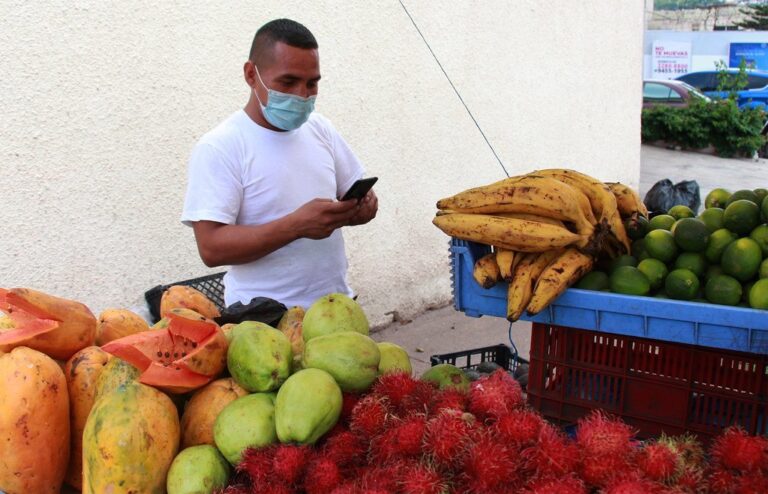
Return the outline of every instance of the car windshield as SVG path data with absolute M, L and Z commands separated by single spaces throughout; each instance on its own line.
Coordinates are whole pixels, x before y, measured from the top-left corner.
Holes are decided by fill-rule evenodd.
M 712 100 L 707 96 L 700 92 L 699 90 L 687 83 L 682 81 L 679 81 L 683 87 L 685 87 L 693 97 L 707 101 L 708 101 Z

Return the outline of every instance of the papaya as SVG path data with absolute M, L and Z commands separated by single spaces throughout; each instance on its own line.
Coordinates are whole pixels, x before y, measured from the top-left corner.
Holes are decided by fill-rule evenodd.
M 81 303 L 57 297 L 27 288 L 0 289 L 0 310 L 8 315 L 13 322 L 14 328 L 0 332 L 0 350 L 7 352 L 18 346 L 24 346 L 40 351 L 55 359 L 66 361 L 77 351 L 94 344 L 96 333 L 97 321 L 89 309 Z
M 283 333 L 265 324 L 251 321 L 247 321 L 237 326 L 233 331 L 234 335 L 227 357 L 227 365 L 230 373 L 237 383 L 250 392 L 266 392 L 275 390 L 287 379 L 291 372 L 292 356 L 291 344 Z M 245 324 L 264 326 L 260 329 L 250 329 L 242 328 Z
M 100 313 L 98 320 L 96 341 L 96 345 L 102 346 L 111 341 L 136 333 L 149 330 L 149 326 L 145 320 L 137 314 L 127 309 L 106 309 Z
M 140 374 L 139 370 L 129 363 L 119 358 L 108 355 L 108 361 L 101 373 L 100 372 L 95 381 L 94 392 L 94 403 L 101 397 L 115 389 L 137 380 Z
M 38 351 L 25 347 L 18 347 L 0 356 L 0 395 L 2 402 L 0 409 L 0 491 L 10 494 L 59 494 L 66 474 L 69 456 L 70 435 L 69 402 L 66 379 L 62 370 L 50 357 Z
M 278 391 L 275 403 L 275 423 L 277 438 L 284 443 L 294 442 L 304 444 L 313 444 L 336 425 L 341 413 L 343 398 L 342 392 L 332 375 L 323 370 L 311 368 L 298 371 L 289 378 Z
M 367 336 L 369 332 L 369 323 L 365 314 L 355 300 L 341 293 L 332 293 L 317 300 L 311 305 L 304 316 L 302 326 L 302 337 L 306 343 L 313 338 L 335 332 L 354 331 Z
M 71 435 L 69 464 L 65 480 L 67 484 L 78 489 L 82 489 L 82 434 L 89 414 L 95 400 L 96 382 L 110 359 L 110 355 L 97 346 L 90 346 L 76 353 L 66 364 L 64 370 L 69 395 L 70 415 L 70 427 Z
M 181 420 L 181 442 L 182 448 L 205 444 L 214 445 L 213 427 L 216 419 L 223 408 L 236 399 L 249 393 L 241 387 L 231 378 L 223 378 L 212 382 L 194 393 L 186 405 Z
M 163 294 L 161 298 L 160 309 L 160 317 L 164 319 L 173 309 L 184 308 L 192 310 L 209 319 L 212 319 L 220 316 L 220 312 L 214 303 L 198 290 L 189 286 L 179 285 L 174 285 L 167 289 Z
M 167 328 L 147 331 L 127 336 L 110 342 L 102 348 L 107 352 L 125 360 L 141 371 L 139 381 L 145 384 L 157 387 L 169 393 L 185 393 L 206 385 L 225 369 L 228 345 L 226 336 L 215 322 L 189 309 L 173 309 L 167 315 L 169 322 Z
M 288 309 L 281 318 L 276 328 L 283 332 L 288 338 L 291 343 L 294 358 L 302 354 L 304 347 L 304 343 L 302 331 L 303 323 L 305 312 L 302 306 L 295 306 Z
M 170 398 L 156 389 L 136 381 L 114 389 L 96 401 L 87 420 L 83 434 L 83 494 L 127 494 L 131 493 L 154 494 L 166 494 L 166 476 L 172 462 L 178 451 L 180 432 L 177 410 Z
M 369 337 L 353 331 L 343 331 L 316 337 L 306 342 L 305 350 L 302 357 L 303 368 L 319 368 L 331 374 L 344 392 L 359 392 L 367 390 L 378 376 L 381 354 L 377 343 Z

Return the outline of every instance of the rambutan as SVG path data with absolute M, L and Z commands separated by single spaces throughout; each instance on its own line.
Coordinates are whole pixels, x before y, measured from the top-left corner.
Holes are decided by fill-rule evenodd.
M 675 480 L 674 485 L 680 492 L 690 493 L 699 492 L 705 483 L 703 476 L 703 472 L 700 468 L 691 466 L 686 466 Z
M 463 462 L 464 470 L 463 474 L 468 492 L 474 494 L 496 492 L 501 486 L 514 485 L 519 482 L 519 474 L 520 460 L 518 454 L 509 446 L 496 440 L 489 431 L 477 435 L 474 441 L 468 446 Z
M 624 457 L 633 451 L 635 446 L 633 430 L 626 424 L 618 419 L 608 416 L 598 409 L 578 421 L 576 436 L 576 442 L 583 452 L 585 457 L 610 456 L 617 456 Z
M 357 473 L 359 477 L 359 484 L 361 491 L 367 493 L 380 492 L 398 492 L 399 487 L 398 484 L 406 464 L 399 461 L 394 461 L 386 465 L 380 466 L 370 466 L 360 469 Z
M 334 488 L 329 494 L 360 494 L 361 491 L 354 480 L 348 480 L 343 482 Z
M 587 494 L 587 489 L 582 481 L 573 475 L 569 475 L 558 478 L 548 478 L 536 480 L 527 486 L 525 494 Z
M 343 478 L 338 467 L 331 459 L 320 456 L 311 460 L 307 466 L 304 478 L 304 488 L 307 494 L 327 494 L 342 482 Z
M 738 479 L 738 476 L 727 470 L 717 467 L 715 467 L 707 472 L 706 477 L 709 489 L 709 492 L 721 494 L 730 494 L 732 493 Z
M 266 480 L 260 480 L 252 485 L 250 492 L 257 492 L 260 494 L 296 494 L 296 489 L 282 482 Z
M 498 369 L 488 376 L 479 379 L 471 384 L 469 394 L 469 411 L 482 420 L 494 420 L 523 405 L 524 401 L 519 383 L 503 369 Z
M 527 409 L 517 409 L 499 417 L 495 424 L 493 424 L 492 428 L 502 440 L 517 446 L 524 446 L 536 440 L 543 424 L 544 420 L 537 412 Z
M 685 467 L 693 467 L 700 468 L 704 467 L 704 450 L 701 444 L 694 435 L 688 433 L 677 436 L 668 436 L 662 433 L 658 440 L 658 442 L 669 446 L 678 456 Z
M 348 425 L 351 419 L 354 407 L 361 398 L 361 396 L 354 393 L 344 392 L 342 395 L 343 400 L 341 413 L 338 422 L 343 424 Z
M 575 473 L 579 457 L 579 450 L 573 441 L 569 439 L 561 432 L 549 423 L 544 422 L 540 430 L 538 439 L 535 443 L 524 449 L 521 453 L 524 463 L 524 469 L 532 478 L 560 478 Z
M 431 414 L 437 414 L 446 409 L 451 410 L 456 410 L 462 412 L 466 411 L 467 403 L 467 393 L 464 391 L 453 387 L 449 387 L 435 392 L 429 407 Z
M 235 485 L 230 485 L 223 489 L 214 491 L 214 494 L 251 494 L 251 490 L 248 486 L 241 484 L 233 484 Z
M 273 456 L 272 471 L 276 479 L 290 485 L 299 483 L 304 472 L 306 465 L 310 458 L 311 452 L 308 446 L 303 446 L 287 444 L 281 444 L 276 447 Z
M 413 414 L 425 415 L 429 412 L 429 408 L 437 389 L 435 383 L 424 381 L 418 381 L 412 392 L 404 398 L 399 411 L 403 417 Z
M 380 397 L 376 395 L 368 395 L 358 401 L 352 412 L 352 416 L 349 427 L 351 431 L 361 435 L 366 438 L 370 438 L 382 431 L 391 413 L 388 399 Z
M 675 475 L 682 466 L 682 459 L 666 444 L 658 442 L 646 444 L 636 455 L 636 461 L 639 467 L 649 479 L 657 481 L 664 481 Z
M 661 494 L 664 489 L 663 485 L 647 479 L 639 478 L 627 478 L 620 480 L 616 480 L 612 482 L 603 489 L 600 493 L 607 494 Z
M 328 438 L 323 447 L 323 452 L 324 456 L 330 459 L 343 468 L 363 461 L 367 452 L 367 444 L 357 435 L 347 430 L 338 433 Z
M 248 448 L 243 452 L 241 462 L 236 465 L 236 471 L 246 473 L 252 482 L 257 482 L 270 477 L 273 475 L 273 456 L 277 446 L 271 445 L 258 448 Z
M 428 421 L 426 425 L 423 443 L 423 451 L 429 455 L 440 466 L 450 466 L 461 460 L 462 453 L 468 445 L 477 428 L 474 420 L 469 419 L 457 411 L 449 410 L 444 411 Z
M 768 439 L 761 436 L 751 436 L 743 429 L 739 427 L 730 427 L 717 437 L 711 447 L 710 452 L 715 464 L 719 464 L 727 468 L 736 470 L 740 472 L 755 472 L 760 470 L 764 471 L 768 470 Z
M 404 398 L 413 392 L 418 382 L 409 373 L 403 372 L 394 372 L 381 375 L 373 385 L 371 389 L 372 394 L 387 398 L 395 411 L 399 410 L 403 402 Z
M 395 419 L 391 425 L 371 440 L 369 453 L 372 459 L 377 462 L 384 463 L 393 459 L 402 458 L 412 458 L 420 456 L 422 452 L 422 441 L 425 433 L 426 419 L 423 415 L 414 415 L 403 419 Z
M 408 466 L 402 473 L 399 483 L 402 494 L 443 494 L 447 489 L 447 483 L 437 470 L 427 465 L 419 464 Z
M 741 476 L 738 480 L 734 489 L 734 494 L 763 494 L 768 493 L 768 477 L 762 474 L 757 474 L 751 473 Z

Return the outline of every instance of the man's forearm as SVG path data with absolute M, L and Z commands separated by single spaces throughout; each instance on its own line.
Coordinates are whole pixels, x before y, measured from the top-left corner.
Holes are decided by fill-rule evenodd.
M 243 264 L 257 260 L 277 250 L 299 238 L 288 217 L 284 217 L 269 223 L 258 225 L 229 225 L 210 222 L 199 222 L 195 227 L 195 232 L 199 253 L 204 263 L 210 267 Z

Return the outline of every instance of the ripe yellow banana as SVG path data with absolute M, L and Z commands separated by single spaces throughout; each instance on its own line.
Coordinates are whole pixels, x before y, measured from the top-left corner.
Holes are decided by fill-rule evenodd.
M 521 259 L 515 269 L 513 278 L 509 285 L 507 296 L 507 319 L 512 322 L 517 321 L 523 313 L 531 299 L 536 282 L 542 272 L 563 250 L 557 249 L 539 253 L 530 253 L 520 255 Z
M 501 274 L 496 261 L 496 253 L 490 253 L 478 259 L 475 263 L 473 270 L 473 277 L 479 285 L 486 289 L 493 287 L 497 282 L 501 280 Z
M 501 279 L 508 281 L 512 279 L 514 268 L 515 258 L 519 256 L 514 252 L 516 251 L 500 248 L 496 248 L 495 255 Z
M 588 175 L 569 169 L 547 169 L 534 171 L 534 173 L 555 178 L 580 190 L 588 199 L 597 221 L 608 229 L 609 233 L 615 237 L 621 245 L 623 251 L 629 252 L 631 245 L 618 210 L 616 198 L 607 185 Z
M 509 218 L 513 218 L 550 224 L 565 227 L 563 221 L 554 218 L 538 215 L 522 213 L 499 213 L 495 215 Z
M 539 277 L 533 291 L 533 295 L 527 307 L 527 312 L 533 316 L 545 308 L 570 286 L 577 281 L 585 274 L 592 269 L 594 262 L 593 258 L 582 253 L 574 248 L 567 248 L 546 267 Z
M 594 222 L 587 218 L 579 204 L 578 192 L 568 185 L 552 178 L 531 175 L 500 185 L 493 185 L 471 189 L 441 200 L 437 204 L 438 209 L 474 214 L 521 213 L 533 214 L 553 218 L 572 223 L 579 234 L 590 236 L 594 231 Z
M 541 252 L 565 246 L 574 245 L 585 247 L 590 241 L 590 236 L 577 234 L 559 226 L 511 218 L 479 214 L 454 213 L 438 215 L 433 219 L 433 224 L 439 228 L 448 235 L 461 239 L 521 252 Z
M 646 219 L 648 216 L 648 212 L 647 208 L 637 192 L 628 186 L 617 182 L 616 183 L 608 182 L 606 184 L 614 195 L 617 202 L 617 207 L 622 217 L 626 218 L 636 214 L 643 215 Z

